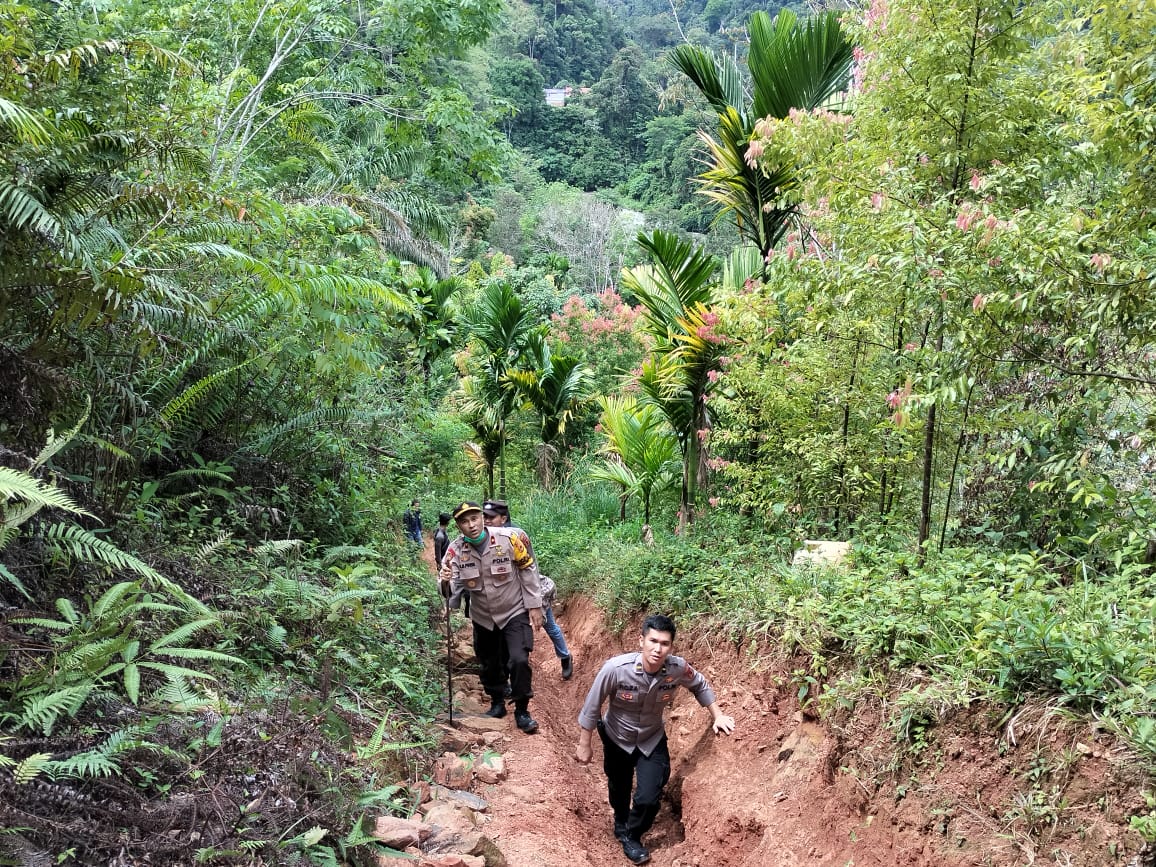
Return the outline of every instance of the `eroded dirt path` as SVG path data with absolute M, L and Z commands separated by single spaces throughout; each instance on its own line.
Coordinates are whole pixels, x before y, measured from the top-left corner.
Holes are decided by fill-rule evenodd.
M 1124 853 L 1137 851 L 1137 836 L 1127 830 L 1127 818 L 1139 802 L 1142 781 L 1131 779 L 1101 732 L 1059 727 L 1053 719 L 1024 720 L 1038 748 L 1045 735 L 1054 749 L 1072 751 L 1080 742 L 1106 745 L 1087 754 L 1063 781 L 1064 809 L 1044 832 L 1018 826 L 1014 810 L 1022 795 L 1025 770 L 1039 755 L 997 743 L 1002 733 L 978 710 L 938 726 L 923 756 L 904 769 L 894 769 L 894 730 L 885 723 L 886 701 L 861 706 L 832 731 L 801 713 L 789 674 L 798 663 L 776 657 L 773 647 L 741 651 L 682 624 L 674 649 L 708 677 L 724 710 L 736 718 L 736 733 L 724 738 L 710 732 L 708 712 L 682 689 L 667 719 L 673 773 L 655 826 L 645 839 L 654 867 L 891 867 L 990 867 L 1050 863 L 1081 867 L 1147 864 Z M 474 791 L 488 802 L 486 833 L 502 851 L 510 867 L 602 867 L 629 864 L 613 835 L 599 740 L 594 738 L 594 761 L 587 767 L 574 762 L 578 711 L 603 660 L 638 646 L 634 628 L 616 636 L 608 632 L 601 612 L 586 598 L 573 598 L 554 609 L 574 656 L 574 677 L 566 683 L 545 632 L 535 634 L 533 715 L 541 725 L 538 735 L 523 735 L 507 715 L 508 730 L 492 748 L 503 755 L 508 778 L 492 786 L 475 782 Z M 461 703 L 479 710 L 489 705 L 474 673 L 458 673 L 454 681 Z M 458 629 L 458 645 L 469 645 L 470 625 Z
M 578 737 L 577 713 L 603 660 L 636 647 L 636 636 L 608 637 L 600 614 L 590 601 L 578 599 L 555 611 L 576 662 L 572 680 L 564 681 L 552 646 L 541 632 L 535 638 L 533 715 L 541 727 L 537 735 L 523 735 L 510 723 L 510 736 L 497 746 L 504 756 L 508 778 L 500 784 L 476 787 L 476 792 L 489 802 L 487 832 L 513 867 L 598 867 L 628 863 L 613 835 L 599 741 L 594 741 L 594 762 L 581 766 L 572 757 Z M 689 694 L 679 696 L 667 722 L 673 773 L 658 820 L 645 840 L 654 867 L 826 864 L 813 840 L 802 840 L 802 859 L 785 852 L 759 854 L 766 823 L 758 814 L 768 794 L 786 801 L 787 794 L 765 791 L 773 779 L 786 787 L 788 775 L 781 775 L 779 740 L 762 743 L 765 717 L 778 718 L 762 695 L 723 686 L 729 679 L 709 651 L 699 647 L 699 653 L 687 653 L 713 682 L 724 705 L 740 726 L 730 739 L 711 734 L 708 715 Z M 815 770 L 822 736 L 815 726 L 806 725 L 784 762 L 798 754 L 794 767 Z M 467 691 L 470 706 L 485 706 L 474 675 L 459 676 L 457 689 Z M 459 635 L 468 636 L 468 624 Z

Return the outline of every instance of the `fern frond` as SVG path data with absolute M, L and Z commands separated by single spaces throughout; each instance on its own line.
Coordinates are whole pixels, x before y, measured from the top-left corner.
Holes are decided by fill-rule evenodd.
M 18 722 L 19 727 L 39 730 L 46 736 L 50 735 L 57 720 L 62 714 L 70 716 L 75 715 L 95 686 L 95 682 L 90 681 L 81 684 L 60 689 L 26 703 Z
M 0 563 L 0 579 L 6 582 L 17 589 L 26 599 L 32 599 L 31 595 L 25 587 L 22 581 L 5 566 L 4 564 Z M 2 532 L 0 535 L 0 551 L 4 548 L 7 541 Z
M 241 447 L 240 452 L 253 452 L 296 430 L 319 427 L 323 424 L 347 420 L 355 415 L 354 411 L 345 407 L 326 407 L 306 411 L 276 426 L 251 442 Z
M 46 772 L 54 779 L 109 777 L 119 775 L 122 771 L 115 759 L 116 755 L 152 745 L 141 739 L 138 731 L 132 727 L 111 733 L 102 744 L 64 759 L 54 760 L 46 764 Z
M 121 653 L 129 642 L 124 636 L 119 635 L 99 640 L 93 640 L 80 644 L 57 656 L 54 661 L 59 675 L 74 675 L 78 673 L 92 671 L 98 668 L 104 668 L 96 675 L 97 679 L 108 676 L 123 667 L 123 663 L 117 663 L 110 667 L 106 667 L 109 660 Z
M 178 711 L 194 711 L 213 706 L 213 700 L 196 692 L 188 682 L 183 679 L 174 679 L 169 681 L 152 695 L 153 700 L 165 704 Z
M 12 771 L 13 781 L 18 785 L 24 785 L 30 782 L 46 770 L 52 757 L 50 753 L 36 753 L 27 757 L 14 767 Z
M 210 609 L 174 582 L 132 555 L 76 525 L 54 524 L 46 530 L 45 537 L 76 558 L 92 562 L 98 562 L 115 568 L 128 569 L 144 577 L 179 600 L 187 609 L 199 614 L 211 616 Z
M 76 611 L 70 600 L 64 597 L 58 597 L 55 601 L 54 606 L 64 619 L 73 625 L 79 623 L 79 616 Z
M 77 559 L 102 563 L 116 569 L 127 569 L 155 581 L 167 581 L 155 569 L 107 541 L 76 525 L 54 524 L 46 530 L 45 535 L 47 539 L 57 544 L 61 549 Z
M 377 559 L 381 556 L 375 549 L 360 545 L 343 545 L 326 548 L 321 557 L 321 565 L 326 566 L 331 565 L 336 562 L 346 562 L 358 559 Z
M 12 102 L 0 97 L 0 125 L 4 126 L 13 136 L 16 141 L 26 144 L 39 145 L 49 144 L 52 138 L 52 131 L 49 125 L 38 115 L 17 103 Z
M 194 556 L 200 561 L 205 562 L 214 554 L 228 545 L 232 539 L 232 533 L 225 530 L 221 530 L 216 539 L 210 540 L 202 544 L 197 550 Z
M 78 441 L 95 447 L 103 450 L 122 460 L 132 460 L 130 453 L 113 443 L 101 437 L 89 434 L 83 434 L 78 437 Z
M 182 647 L 166 647 L 154 651 L 157 655 L 181 659 L 206 660 L 242 666 L 247 664 L 238 657 L 222 652 L 202 648 Z M 202 675 L 211 678 L 211 675 Z
M 161 415 L 166 422 L 174 422 L 179 421 L 200 401 L 210 394 L 222 382 L 255 361 L 257 357 L 250 357 L 237 365 L 209 374 L 188 388 L 162 408 Z
M 163 486 L 171 482 L 186 479 L 200 479 L 223 482 L 230 485 L 233 480 L 231 476 L 217 468 L 203 467 L 191 467 L 167 473 L 160 481 L 160 485 Z
M 287 551 L 296 551 L 300 550 L 304 543 L 299 539 L 286 539 L 282 540 L 271 540 L 260 545 L 253 549 L 253 554 L 279 553 L 283 553 Z
M 166 634 L 149 645 L 149 652 L 153 652 L 171 645 L 182 643 L 186 639 L 202 629 L 219 624 L 219 619 L 215 618 L 204 618 L 186 623 Z
M 288 633 L 284 627 L 283 627 L 275 621 L 265 630 L 266 637 L 271 645 L 278 648 L 283 648 L 287 647 L 287 639 Z
M 10 622 L 24 625 L 35 626 L 54 631 L 66 632 L 72 629 L 75 624 L 67 622 L 38 617 L 26 616 L 12 617 Z
M 42 482 L 27 472 L 0 466 L 0 497 L 5 502 L 17 499 L 25 502 L 37 509 L 48 507 L 59 508 L 74 514 L 88 515 L 89 513 L 79 507 L 63 492 Z M 18 527 L 18 523 L 10 523 L 7 511 L 2 518 L 4 524 Z
M 165 675 L 170 682 L 175 682 L 179 680 L 207 680 L 216 681 L 216 677 L 209 673 L 167 663 L 155 662 L 139 662 L 139 667 L 157 671 Z M 219 655 L 226 656 L 224 653 Z
M 90 612 L 93 618 L 98 621 L 102 620 L 109 609 L 116 605 L 128 594 L 140 594 L 141 588 L 140 583 L 133 581 L 125 581 L 115 584 L 103 593 L 99 599 L 91 606 Z

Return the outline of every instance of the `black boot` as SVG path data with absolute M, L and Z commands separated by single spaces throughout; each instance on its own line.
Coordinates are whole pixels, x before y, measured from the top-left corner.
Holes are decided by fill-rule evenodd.
M 569 680 L 573 673 L 572 661 L 571 656 L 568 655 L 561 657 L 561 662 L 562 680 Z
M 538 730 L 538 723 L 528 714 L 528 701 L 517 701 L 515 709 L 515 721 L 518 728 L 527 734 L 535 734 Z
M 507 712 L 504 700 L 500 699 L 491 698 L 491 706 L 483 715 L 493 718 L 501 718 L 505 716 Z
M 643 846 L 639 840 L 626 836 L 621 839 L 624 854 L 633 864 L 642 864 L 648 861 L 650 857 L 649 851 Z

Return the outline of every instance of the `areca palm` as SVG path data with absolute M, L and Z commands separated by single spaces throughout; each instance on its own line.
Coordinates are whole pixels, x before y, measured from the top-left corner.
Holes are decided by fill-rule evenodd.
M 506 420 L 525 399 L 510 374 L 518 368 L 532 334 L 541 329 L 531 309 L 523 304 L 508 283 L 499 281 L 490 284 L 467 314 L 466 319 L 475 351 L 478 368 L 465 386 L 467 395 L 467 414 L 477 416 L 497 432 L 499 463 L 499 496 L 506 498 L 505 460 Z
M 705 397 L 710 381 L 709 375 L 722 351 L 722 338 L 713 331 L 718 316 L 711 311 L 715 288 L 712 280 L 718 264 L 714 258 L 668 232 L 655 231 L 651 236 L 639 236 L 639 243 L 650 256 L 652 264 L 625 270 L 621 281 L 642 303 L 644 327 L 655 340 L 652 357 L 645 362 L 639 380 L 646 401 L 660 410 L 674 431 L 684 460 L 680 513 L 680 531 L 693 518 L 702 454 L 699 432 L 710 427 Z
M 430 268 L 421 267 L 410 270 L 402 277 L 415 304 L 406 322 L 406 326 L 414 340 L 423 377 L 428 383 L 433 362 L 454 345 L 456 328 L 454 299 L 463 286 L 462 281 L 455 277 L 439 280 Z
M 511 378 L 539 417 L 541 428 L 541 444 L 539 456 L 539 475 L 541 483 L 547 489 L 552 486 L 561 446 L 565 443 L 567 425 L 589 399 L 592 381 L 589 369 L 575 356 L 553 354 L 543 333 L 534 332 L 527 342 L 525 357 L 526 369 L 511 371 Z
M 590 472 L 592 478 L 617 484 L 620 489 L 620 517 L 625 519 L 626 504 L 632 495 L 642 498 L 645 525 L 650 525 L 652 496 L 673 482 L 677 472 L 676 456 L 678 444 L 658 407 L 647 403 L 640 404 L 633 397 L 611 396 L 598 399 L 603 411 L 599 421 L 606 441 L 602 451 L 608 456 L 603 463 Z
M 717 139 L 703 131 L 699 133 L 710 154 L 710 163 L 698 179 L 704 194 L 722 206 L 719 216 L 732 215 L 741 237 L 758 247 L 764 259 L 786 232 L 796 207 L 790 195 L 798 183 L 796 167 L 789 159 L 777 165 L 752 165 L 748 160 L 749 143 L 757 121 L 766 117 L 784 119 L 793 108 L 808 111 L 823 106 L 848 83 L 853 46 L 843 33 L 837 14 L 830 12 L 817 15 L 800 24 L 795 13 L 783 9 L 773 20 L 764 12 L 755 12 L 749 21 L 750 45 L 748 60 L 751 82 L 750 95 L 746 92 L 738 67 L 732 59 L 692 45 L 680 45 L 669 54 L 672 65 L 690 79 L 718 114 Z

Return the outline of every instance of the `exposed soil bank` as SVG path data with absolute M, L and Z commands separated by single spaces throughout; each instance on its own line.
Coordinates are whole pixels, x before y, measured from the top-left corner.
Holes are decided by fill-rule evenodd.
M 893 733 L 883 724 L 881 703 L 838 720 L 820 721 L 802 716 L 789 677 L 790 665 L 769 653 L 756 659 L 684 629 L 675 648 L 706 674 L 738 728 L 731 738 L 712 735 L 707 712 L 682 690 L 667 724 L 674 770 L 658 821 L 646 839 L 655 867 L 761 867 L 899 865 L 1071 865 L 1077 867 L 1154 864 L 1153 854 L 1128 827 L 1128 816 L 1140 810 L 1145 781 L 1111 737 L 1042 710 L 1023 713 L 1008 727 L 980 712 L 966 712 L 922 733 L 922 748 L 897 761 Z M 593 764 L 581 767 L 573 760 L 578 710 L 603 659 L 637 646 L 637 632 L 608 635 L 600 612 L 586 599 L 574 599 L 556 612 L 575 656 L 574 679 L 564 683 L 547 637 L 536 636 L 533 713 L 542 728 L 536 736 L 521 735 L 509 716 L 509 737 L 493 747 L 503 753 L 509 779 L 494 786 L 474 786 L 489 803 L 487 832 L 514 867 L 596 867 L 628 863 L 613 836 L 597 737 Z M 459 675 L 455 685 L 481 704 L 475 675 Z

